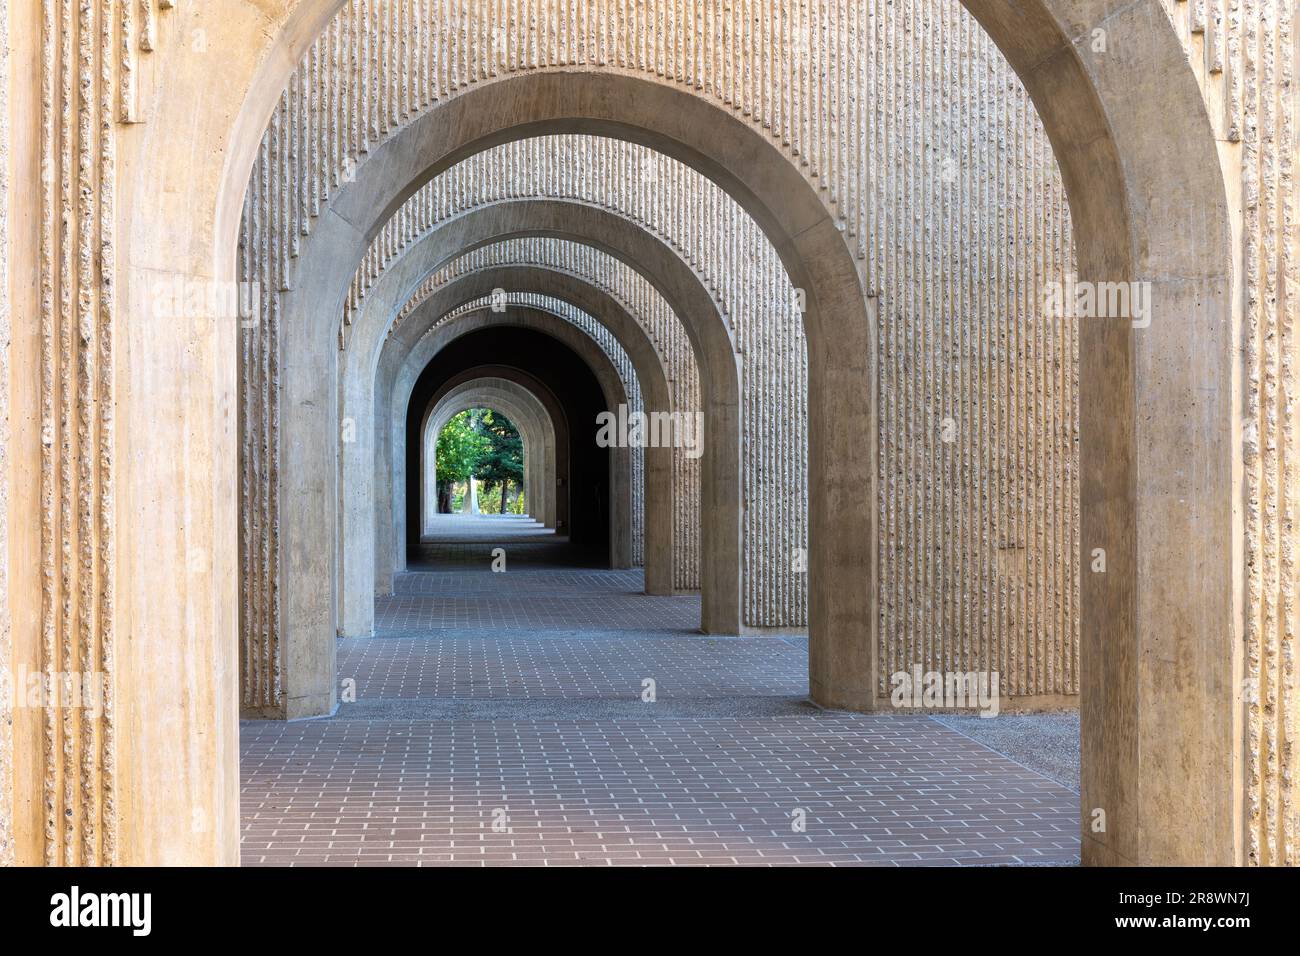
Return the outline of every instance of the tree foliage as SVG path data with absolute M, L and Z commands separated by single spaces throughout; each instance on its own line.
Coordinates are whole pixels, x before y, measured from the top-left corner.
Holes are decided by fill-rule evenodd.
M 479 460 L 475 476 L 484 482 L 501 483 L 510 481 L 523 482 L 523 452 L 522 439 L 514 425 L 503 415 L 489 409 L 476 409 L 482 414 L 479 419 L 483 434 L 487 439 L 487 446 Z
M 477 410 L 471 409 L 459 413 L 447 422 L 438 437 L 436 453 L 436 471 L 439 482 L 454 483 L 464 481 L 475 475 L 479 460 L 486 454 L 490 440 L 479 427 L 474 415 Z
M 474 408 L 459 413 L 447 422 L 438 438 L 436 454 L 436 468 L 440 489 L 473 477 L 489 486 L 511 482 L 523 484 L 523 446 L 519 432 L 506 416 L 487 408 Z

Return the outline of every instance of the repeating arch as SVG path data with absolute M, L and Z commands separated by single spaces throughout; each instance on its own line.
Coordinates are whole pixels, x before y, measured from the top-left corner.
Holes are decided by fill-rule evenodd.
M 421 371 L 440 350 L 457 339 L 480 329 L 492 327 L 511 327 L 536 329 L 563 343 L 587 365 L 600 385 L 607 408 L 628 403 L 627 394 L 614 366 L 596 342 L 576 327 L 551 313 L 525 306 L 517 306 L 503 316 L 488 309 L 448 316 L 443 312 L 435 334 L 426 339 L 422 349 L 409 353 L 393 388 L 391 438 L 393 455 L 391 523 L 394 529 L 394 539 L 401 548 L 411 535 L 406 525 L 408 477 L 406 471 L 406 426 L 412 391 Z M 611 567 L 631 567 L 632 468 L 630 450 L 626 448 L 610 448 L 611 501 L 610 553 Z M 524 370 L 485 366 L 476 371 L 508 378 L 529 374 Z M 443 389 L 460 384 L 471 373 L 464 372 L 445 383 Z M 557 512 L 562 523 L 568 510 L 560 501 Z M 572 434 L 575 426 L 571 421 L 567 426 Z M 379 523 L 386 523 L 381 509 Z
M 541 291 L 543 302 L 528 294 L 511 294 L 512 302 L 555 313 L 581 327 L 588 336 L 598 337 L 604 322 L 629 330 L 636 324 L 618 300 L 574 276 L 550 270 L 524 267 L 512 267 L 463 277 L 456 295 L 446 294 L 427 314 L 432 318 L 458 315 L 469 309 L 487 309 L 489 296 L 502 282 Z M 404 321 L 385 342 L 376 383 L 377 432 L 380 444 L 376 460 L 380 515 L 387 515 L 394 506 L 383 490 L 401 487 L 395 480 L 394 450 L 402 440 L 395 428 L 404 413 L 404 403 L 417 374 L 433 354 L 425 341 L 428 325 Z M 647 594 L 672 593 L 673 531 L 677 506 L 672 457 L 668 448 L 631 449 L 635 476 L 634 487 L 643 489 L 645 516 L 641 523 Z M 632 407 L 671 410 L 670 389 L 663 367 L 652 361 L 640 361 L 634 365 L 635 374 L 625 377 Z M 403 567 L 404 554 L 387 532 L 392 524 L 380 517 L 377 576 L 380 593 L 390 591 L 392 572 Z M 618 340 L 620 344 L 628 341 L 639 360 L 648 360 L 652 350 L 635 348 L 635 340 Z
M 704 480 L 710 493 L 704 503 L 704 627 L 712 632 L 735 633 L 740 627 L 740 500 L 733 493 L 739 472 L 739 384 L 735 354 L 711 297 L 696 276 L 669 248 L 622 218 L 588 205 L 535 200 L 502 204 L 462 215 L 438 232 L 416 246 L 383 279 L 360 314 L 353 342 L 357 356 L 369 354 L 386 317 L 392 322 L 393 303 L 402 301 L 456 251 L 460 254 L 521 235 L 569 235 L 608 252 L 626 264 L 637 263 L 638 272 L 661 292 L 676 313 L 699 316 L 692 326 L 705 369 L 719 370 L 703 377 L 712 387 L 706 390 Z M 358 598 L 356 610 L 363 622 L 370 612 L 367 603 L 372 590 L 361 581 L 345 589 Z M 360 554 L 356 572 L 364 576 L 366 558 Z M 291 425 L 307 429 L 312 423 L 295 418 Z M 348 491 L 348 500 L 365 501 Z M 367 409 L 358 401 L 359 415 Z
M 531 390 L 507 379 L 485 376 L 464 383 L 446 394 L 436 403 L 430 401 L 426 408 L 421 429 L 422 519 L 421 536 L 425 537 L 434 531 L 433 521 L 438 511 L 436 454 L 438 438 L 448 422 L 457 414 L 470 408 L 487 407 L 502 411 L 519 428 L 524 447 L 524 493 L 527 512 L 546 527 L 554 528 L 556 431 L 555 424 L 544 405 Z
M 522 306 L 553 315 L 579 328 L 601 347 L 619 373 L 630 410 L 644 411 L 652 406 L 647 404 L 644 397 L 647 393 L 629 358 L 616 337 L 611 335 L 608 328 L 590 314 L 566 300 L 538 293 L 516 293 L 505 296 L 506 311 L 513 305 Z M 671 520 L 665 503 L 674 500 L 678 495 L 672 487 L 651 488 L 649 500 L 646 496 L 646 450 L 638 447 L 629 448 L 632 497 L 632 566 L 646 567 L 645 540 L 647 510 L 663 506 L 663 512 L 649 511 L 654 521 L 661 514 L 664 520 Z M 470 300 L 453 309 L 445 318 L 450 319 L 465 313 L 487 310 L 499 313 L 501 304 L 494 296 Z M 672 548 L 665 548 L 664 553 L 651 555 L 649 561 L 651 579 L 672 579 Z M 668 535 L 651 534 L 656 543 L 672 540 L 670 530 Z
M 547 460 L 538 462 L 538 480 L 549 482 L 544 496 L 547 515 L 546 527 L 552 529 L 566 525 L 569 513 L 570 463 L 571 438 L 570 421 L 561 402 L 547 385 L 529 372 L 509 366 L 483 365 L 467 368 L 447 379 L 429 396 L 420 420 L 423 439 L 420 451 L 422 471 L 430 449 L 428 440 L 436 441 L 436 432 L 431 434 L 433 409 L 446 406 L 450 400 L 460 405 L 459 396 L 475 393 L 501 395 L 508 401 L 520 401 L 541 412 L 543 438 L 549 433 L 551 454 Z M 474 328 L 464 326 L 458 334 L 469 334 Z M 565 491 L 559 493 L 557 480 L 562 480 Z M 425 529 L 421 528 L 419 538 L 423 541 Z M 404 533 L 404 526 L 396 532 Z
M 438 175 L 409 198 L 375 236 L 352 282 L 341 333 L 346 336 L 372 289 L 447 222 L 475 210 L 542 199 L 594 205 L 636 223 L 671 246 L 708 287 L 733 338 L 740 368 L 742 544 L 742 624 L 757 627 L 803 627 L 807 621 L 806 583 L 791 557 L 807 547 L 806 425 L 806 352 L 793 287 L 767 237 L 725 191 L 682 163 L 637 144 L 596 136 L 550 135 L 517 140 L 473 154 Z M 678 588 L 699 588 L 696 517 L 677 536 L 683 550 L 676 563 Z M 673 323 L 660 338 L 671 362 L 689 360 L 690 340 Z M 677 382 L 679 390 L 690 388 L 685 376 Z M 682 407 L 694 408 L 696 399 L 686 399 Z
M 376 376 L 384 349 L 393 341 L 390 331 L 414 293 L 433 270 L 455 256 L 469 237 L 476 238 L 475 247 L 487 244 L 495 231 L 494 218 L 484 213 L 456 223 L 459 228 L 450 236 L 434 232 L 385 274 L 358 315 L 349 347 L 343 351 L 339 390 L 340 420 L 355 431 L 350 441 L 337 443 L 336 452 L 341 471 L 339 500 L 341 556 L 339 595 L 340 630 L 346 634 L 369 634 L 373 620 L 373 593 L 389 591 L 392 545 L 384 540 L 387 525 L 383 522 L 375 552 L 347 541 L 365 540 L 372 521 L 374 494 L 371 490 L 373 462 L 387 460 L 382 437 L 389 428 L 382 414 L 388 405 L 375 401 Z M 614 303 L 602 300 L 603 313 L 624 338 L 618 343 L 635 352 L 640 370 L 652 388 L 650 399 L 663 401 L 657 387 L 664 373 L 656 368 L 658 352 L 637 323 L 628 321 L 625 310 L 607 308 Z M 318 440 L 311 415 L 286 415 L 284 425 L 287 442 L 298 447 Z M 655 532 L 654 555 L 647 572 L 647 585 L 662 591 L 665 570 L 672 567 L 671 559 L 657 551 L 671 531 Z M 322 646 L 322 638 L 304 634 L 297 639 L 305 654 Z M 671 490 L 664 498 L 656 488 L 651 502 L 660 518 L 664 507 L 671 507 Z M 285 517 L 310 531 L 310 511 Z M 381 489 L 390 486 L 382 466 L 373 478 Z M 634 453 L 636 474 L 640 479 L 645 458 L 639 450 Z M 309 579 L 288 580 L 286 585 L 308 591 Z M 662 466 L 656 453 L 649 464 L 656 473 Z M 633 552 L 640 550 L 641 540 L 634 534 Z M 694 488 L 688 485 L 683 492 L 690 495 Z
M 641 274 L 594 247 L 558 237 L 502 238 L 455 257 L 425 279 L 401 310 L 394 329 L 400 334 L 402 320 L 417 306 L 452 279 L 472 272 L 517 267 L 543 269 L 547 286 L 559 281 L 579 290 L 584 303 L 596 295 L 595 316 L 605 315 L 604 303 L 613 307 L 614 324 L 608 326 L 628 352 L 639 356 L 639 375 L 651 385 L 645 396 L 651 410 L 674 410 L 690 414 L 701 409 L 701 389 L 697 363 L 670 304 Z M 701 544 L 700 461 L 671 450 L 664 453 L 670 469 L 674 511 L 660 516 L 671 523 L 673 546 L 672 575 L 651 593 L 668 593 L 672 588 L 697 589 L 701 586 Z M 503 273 L 507 289 L 526 288 L 526 273 Z M 658 398 L 652 383 L 662 374 L 665 378 L 664 399 Z M 653 588 L 656 577 L 652 573 L 648 582 Z M 617 318 L 626 313 L 627 323 Z
M 569 278 L 561 282 L 565 295 L 606 327 L 626 353 L 645 392 L 647 407 L 655 411 L 696 406 L 697 380 L 690 352 L 665 352 L 659 331 L 674 320 L 668 305 L 637 275 L 643 286 L 621 294 L 619 281 L 594 284 L 604 273 L 585 257 L 569 258 L 534 254 L 524 255 L 523 260 L 569 267 Z M 446 278 L 428 274 L 452 259 L 473 265 L 460 251 L 462 243 L 472 236 L 475 246 L 485 251 L 501 227 L 490 212 L 483 212 L 457 224 L 459 230 L 451 237 L 434 232 L 389 270 L 368 298 L 357 322 L 344 379 L 344 393 L 355 397 L 349 417 L 363 415 L 366 402 L 362 357 L 391 326 L 401 330 L 402 314 L 420 301 L 426 284 L 438 284 Z M 551 267 L 545 276 L 528 272 L 501 274 L 512 288 L 530 288 L 538 278 L 550 289 L 563 277 Z M 647 585 L 653 593 L 666 593 L 673 588 L 674 576 L 656 557 L 647 569 Z M 691 463 L 679 461 L 666 467 L 675 471 L 682 495 L 694 496 L 697 479 Z M 672 523 L 698 522 L 698 511 L 657 511 L 656 526 L 666 517 L 675 515 Z M 663 315 L 634 319 L 659 304 Z M 673 537 L 671 524 L 662 531 L 652 530 L 651 535 Z M 656 449 L 649 467 L 656 472 L 661 466 Z M 386 351 L 397 338 L 395 332 L 383 340 Z M 657 555 L 664 543 L 658 536 L 651 550 Z M 387 572 L 381 561 L 379 576 L 382 589 Z M 693 529 L 684 535 L 687 542 L 697 540 Z M 680 586 L 696 586 L 696 580 L 679 581 Z M 674 354 L 678 360 L 669 363 L 667 356 Z
M 422 299 L 427 287 L 436 288 L 457 270 L 518 258 L 522 261 L 547 261 L 596 274 L 609 291 L 628 289 L 623 299 L 644 304 L 643 334 L 630 336 L 625 347 L 636 348 L 636 340 L 648 335 L 667 369 L 673 388 L 673 402 L 678 409 L 705 410 L 717 426 L 706 434 L 712 459 L 718 463 L 709 500 L 717 515 L 727 515 L 727 528 L 719 542 L 706 542 L 700 549 L 715 570 L 719 561 L 732 564 L 731 551 L 739 552 L 739 513 L 726 477 L 738 473 L 740 389 L 736 358 L 716 310 L 698 276 L 661 243 L 621 217 L 583 204 L 548 200 L 521 200 L 495 204 L 460 215 L 411 248 L 384 277 L 360 314 L 369 316 L 372 304 L 380 303 L 376 316 L 389 312 L 393 301 L 406 300 L 403 311 Z M 711 580 L 721 581 L 718 600 L 706 616 L 716 631 L 734 633 L 739 620 L 737 581 L 717 570 Z M 676 316 L 688 311 L 697 316 L 695 362 L 675 333 Z M 694 499 L 698 465 L 678 455 L 674 467 L 685 494 Z M 583 255 L 568 255 L 572 248 L 599 250 L 625 266 L 623 276 Z M 697 512 L 684 514 L 676 523 L 678 540 L 694 543 L 700 518 Z M 564 244 L 505 245 L 510 240 L 533 236 L 564 240 Z M 696 546 L 679 549 L 677 564 L 697 566 Z M 678 571 L 674 583 L 680 587 L 700 587 L 700 578 Z M 700 358 L 705 348 L 723 375 L 711 378 Z M 712 382 L 701 397 L 700 383 Z M 711 558 L 715 547 L 721 548 L 716 561 Z M 727 445 L 713 445 L 725 437 Z
M 995 38 L 1007 44 L 1003 48 L 1014 66 L 1018 67 L 1029 91 L 1036 98 L 1061 162 L 1080 234 L 1080 273 L 1098 278 L 1150 276 L 1157 287 L 1163 275 L 1204 276 L 1206 281 L 1194 290 L 1166 280 L 1166 306 L 1212 311 L 1224 308 L 1225 280 L 1204 275 L 1207 263 L 1221 274 L 1228 257 L 1226 221 L 1221 201 L 1222 186 L 1212 154 L 1212 136 L 1187 124 L 1188 146 L 1196 145 L 1204 154 L 1199 176 L 1192 179 L 1204 188 L 1198 197 L 1215 197 L 1210 206 L 1216 210 L 1215 225 L 1197 232 L 1219 254 L 1187 256 L 1189 245 L 1169 247 L 1168 254 L 1188 270 L 1164 273 L 1159 253 L 1152 247 L 1139 246 L 1147 255 L 1130 258 L 1122 243 L 1111 242 L 1107 237 L 1120 224 L 1115 220 L 1135 211 L 1127 197 L 1114 196 L 1109 190 L 1127 180 L 1117 170 L 1117 155 L 1110 151 L 1127 137 L 1114 135 L 1114 130 L 1134 123 L 1140 111 L 1131 110 L 1135 90 L 1152 97 L 1146 103 L 1159 100 L 1151 88 L 1151 77 L 1158 74 L 1179 75 L 1183 54 L 1155 5 L 1134 5 L 1115 11 L 1106 28 L 1131 30 L 1133 35 L 1152 36 L 1162 70 L 1149 72 L 1145 78 L 1124 77 L 1133 87 L 1107 86 L 1099 80 L 1113 64 L 1099 57 L 1089 56 L 1069 41 L 1074 37 L 1087 35 L 1088 17 L 1075 9 L 1070 17 L 1058 21 L 1046 8 L 1035 10 L 1030 31 L 1021 18 L 1012 22 L 1005 7 L 978 4 L 973 7 Z M 1095 456 L 1085 470 L 1083 540 L 1102 538 L 1120 543 L 1120 550 L 1137 559 L 1137 552 L 1121 543 L 1129 532 L 1139 528 L 1129 515 L 1106 514 L 1111 505 L 1098 507 L 1101 501 L 1114 502 L 1107 494 L 1099 499 L 1089 484 L 1093 476 L 1132 461 L 1133 434 L 1114 427 L 1113 421 L 1102 420 L 1107 414 L 1101 401 L 1092 403 L 1092 418 L 1085 402 L 1083 433 L 1085 455 L 1092 447 Z M 1101 755 L 1102 745 L 1090 748 L 1085 743 L 1085 753 L 1091 748 L 1096 776 L 1084 787 L 1092 793 L 1111 793 L 1128 825 L 1110 831 L 1104 842 L 1093 838 L 1089 850 L 1106 859 L 1141 859 L 1148 851 L 1163 856 L 1178 853 L 1182 837 L 1169 833 L 1155 839 L 1164 841 L 1159 850 L 1139 839 L 1140 817 L 1129 817 L 1127 801 L 1118 795 L 1126 790 L 1117 783 L 1121 777 L 1136 787 L 1139 776 L 1135 763 L 1117 771 L 1115 763 Z M 1086 395 L 1089 383 L 1109 381 L 1117 366 L 1137 375 L 1137 369 L 1121 357 L 1135 344 L 1133 331 L 1099 323 L 1084 331 L 1083 353 L 1087 353 L 1081 371 L 1081 391 Z M 1095 664 L 1116 659 L 1104 655 L 1101 632 L 1089 631 L 1090 621 L 1107 620 L 1107 631 L 1114 625 L 1112 617 L 1117 611 L 1121 620 L 1125 617 L 1123 595 L 1133 591 L 1113 588 L 1113 577 L 1102 583 L 1085 578 L 1083 654 Z M 1206 518 L 1232 500 L 1232 481 L 1224 472 L 1216 487 L 1213 481 L 1197 490 L 1210 495 L 1200 516 Z M 1104 677 L 1084 664 L 1084 694 L 1096 700 L 1103 694 L 1102 685 L 1117 687 L 1112 673 Z M 1181 74 L 1185 79 L 1180 94 L 1188 115 L 1202 115 L 1203 108 L 1194 82 L 1185 69 Z M 1195 581 L 1187 580 L 1191 594 L 1200 586 L 1219 587 L 1218 594 L 1224 594 L 1222 583 L 1232 577 L 1222 566 L 1216 575 L 1202 570 Z M 1120 99 L 1095 128 L 1089 129 L 1087 121 L 1080 122 L 1080 117 L 1098 117 L 1096 90 Z M 1154 164 L 1143 167 L 1152 172 L 1138 188 L 1140 192 L 1163 189 L 1166 172 Z M 1150 756 L 1161 749 L 1178 750 L 1183 745 L 1147 738 L 1129 753 L 1135 757 L 1139 749 Z M 1216 698 L 1229 708 L 1205 723 L 1209 726 L 1232 725 L 1236 718 L 1230 704 L 1220 695 L 1208 694 L 1205 699 Z M 814 400 L 811 404 L 813 415 L 812 446 L 819 444 L 818 423 L 829 420 Z M 1106 474 L 1099 483 L 1104 487 L 1134 487 L 1118 474 Z M 1157 506 L 1148 513 L 1156 523 L 1148 528 L 1154 533 L 1170 517 Z M 1157 148 L 1152 137 L 1141 138 L 1139 129 L 1131 126 L 1128 132 L 1134 141 L 1141 139 L 1146 147 L 1163 151 L 1167 144 Z M 1159 695 L 1159 690 L 1140 681 L 1131 685 L 1135 695 Z M 815 332 L 810 331 L 810 355 L 814 370 L 820 365 Z M 1212 433 L 1229 439 L 1221 418 L 1206 423 Z M 1224 658 L 1213 664 L 1207 660 L 1205 673 L 1225 673 Z M 1190 388 L 1198 373 L 1184 363 L 1184 380 Z M 1184 403 L 1188 400 L 1176 394 L 1178 389 L 1166 389 L 1163 398 Z M 1201 853 L 1205 845 L 1182 843 L 1182 852 Z M 1214 458 L 1222 463 L 1230 460 L 1229 448 L 1220 447 Z M 813 670 L 814 688 L 825 675 L 818 673 L 818 659 L 814 651 Z M 1210 813 L 1212 818 L 1220 821 L 1230 816 L 1227 806 L 1220 804 L 1221 812 Z M 1112 726 L 1124 724 L 1116 709 L 1106 715 Z M 1169 553 L 1167 548 L 1141 549 L 1146 556 Z M 1201 527 L 1223 527 L 1223 517 L 1206 521 Z M 820 528 L 829 514 L 814 514 L 814 528 Z M 814 647 L 816 643 L 816 606 L 820 596 L 814 593 Z M 1170 771 L 1182 758 L 1172 758 L 1162 764 Z M 1186 702 L 1170 701 L 1172 707 L 1185 712 Z M 1130 186 L 1141 178 L 1128 168 Z M 1171 418 L 1177 418 L 1174 404 L 1166 407 Z M 796 285 L 800 285 L 798 269 L 791 269 Z M 1069 91 L 1067 102 L 1062 102 L 1062 85 Z M 1235 842 L 1235 837 L 1225 834 L 1224 845 Z M 1155 240 L 1154 234 L 1142 234 L 1141 240 Z M 1227 353 L 1220 347 L 1213 354 L 1222 358 Z M 1145 629 L 1137 625 L 1132 633 L 1134 637 Z M 1148 785 L 1157 794 L 1161 783 Z M 814 458 L 814 483 L 817 478 L 817 462 Z M 1064 80 L 1074 70 L 1073 83 Z M 846 661 L 830 659 L 842 668 Z M 1154 605 L 1145 605 L 1142 610 L 1150 612 Z M 1132 408 L 1120 417 L 1128 420 Z M 1169 355 L 1178 367 L 1179 358 Z M 1229 390 L 1220 393 L 1225 401 Z M 1178 490 L 1190 492 L 1189 485 Z M 1226 321 L 1217 327 L 1227 329 Z M 1110 630 L 1110 643 L 1116 638 Z M 1194 208 L 1203 209 L 1199 200 Z M 1189 202 L 1192 195 L 1182 193 Z M 1085 736 L 1094 731 L 1088 726 Z M 815 574 L 814 587 L 820 582 Z M 1089 476 L 1088 469 L 1098 468 Z
M 455 160 L 457 154 L 472 152 L 492 140 L 526 136 L 530 125 L 546 118 L 529 116 L 526 124 L 512 127 L 500 110 L 515 99 L 505 79 L 477 91 L 503 97 L 495 109 L 486 102 L 469 102 L 476 97 L 468 92 L 409 124 L 374 151 L 352 181 L 338 190 L 330 205 L 331 215 L 320 219 L 314 232 L 304 239 L 296 293 L 282 298 L 281 324 L 285 333 L 284 352 L 295 360 L 281 370 L 284 401 L 294 408 L 316 408 L 309 394 L 321 381 L 330 381 L 329 356 L 320 355 L 320 339 L 309 332 L 312 316 L 341 315 L 346 289 L 341 287 L 338 270 L 325 265 L 326 261 L 358 263 L 370 241 L 390 214 L 412 191 Z M 823 302 L 850 315 L 855 311 L 864 316 L 866 305 L 853 261 L 813 192 L 805 192 L 807 212 L 799 220 L 801 232 L 784 245 L 783 255 L 792 256 L 801 245 L 809 256 L 811 270 L 832 270 L 838 260 L 842 267 L 836 273 L 844 301 L 837 305 L 830 298 L 830 285 L 824 282 Z M 575 110 L 576 119 L 555 118 L 561 127 L 570 125 L 627 132 L 613 116 L 605 96 L 612 95 L 608 89 L 596 89 L 586 82 L 574 83 L 578 77 L 549 74 L 528 78 L 528 83 L 559 83 L 567 89 L 541 93 L 547 103 L 553 94 Z M 706 628 L 734 633 L 738 626 L 739 580 L 702 580 L 705 595 L 726 595 L 706 604 Z M 704 524 L 704 534 L 717 537 L 712 551 L 739 552 L 739 527 L 734 496 L 704 503 L 704 514 L 717 515 Z M 831 500 L 839 487 L 856 503 L 859 489 L 870 485 L 871 471 L 867 466 L 873 445 L 865 433 L 853 443 L 851 456 L 838 456 L 830 468 L 861 468 L 853 482 L 818 482 L 817 476 L 810 476 L 813 483 L 825 487 Z M 724 455 L 712 454 L 704 456 L 705 488 L 737 486 L 739 450 L 728 443 Z M 836 534 L 843 530 L 845 553 L 827 574 L 852 574 L 874 558 L 856 545 L 870 535 L 855 534 L 850 542 L 849 521 L 842 520 L 836 524 Z M 328 447 L 319 443 L 294 443 L 288 447 L 295 454 L 309 457 L 284 463 L 285 474 L 316 473 L 316 468 L 328 467 Z M 706 436 L 738 434 L 738 404 L 711 402 L 706 406 Z M 727 358 L 701 372 L 708 381 L 734 381 L 737 373 L 734 351 Z M 864 426 L 868 420 L 839 408 L 836 418 L 839 428 Z M 666 91 L 635 86 L 622 92 L 640 104 L 648 96 L 661 97 Z M 304 416 L 303 425 L 316 434 L 329 435 L 335 432 L 327 423 Z M 816 293 L 809 294 L 806 321 L 814 322 L 823 304 Z M 689 311 L 703 315 L 716 314 L 716 307 L 705 289 L 699 307 Z M 854 352 L 853 343 L 841 341 L 828 359 L 833 363 Z M 311 639 L 305 634 L 295 633 L 296 622 L 288 624 L 285 638 L 295 645 Z M 683 154 L 682 145 L 661 134 L 658 141 L 674 155 Z M 454 128 L 457 140 L 438 144 L 426 138 Z M 736 567 L 734 558 L 706 565 L 704 573 Z M 727 337 L 721 323 L 704 323 L 701 332 Z M 665 270 L 678 261 L 666 245 L 659 255 Z M 661 119 L 670 104 L 645 102 L 644 106 Z M 782 191 L 778 201 L 788 212 L 797 192 Z M 737 144 L 749 138 L 742 125 L 729 129 Z M 808 191 L 807 184 L 791 169 L 791 188 Z M 299 603 L 319 601 L 319 590 L 306 590 Z M 835 549 L 816 548 L 817 560 L 830 559 Z M 497 131 L 481 125 L 487 115 L 496 115 Z M 308 488 L 294 489 L 295 499 L 309 500 Z M 847 393 L 847 384 L 827 381 L 828 387 Z M 611 215 L 611 227 L 633 229 Z M 860 584 L 851 589 L 846 585 L 843 593 L 862 594 Z M 738 192 L 734 171 L 744 166 L 731 165 L 729 173 Z M 865 320 L 854 327 L 865 336 L 868 327 Z M 285 582 L 286 594 L 298 590 L 290 580 Z M 854 612 L 865 622 L 865 595 L 862 608 Z M 697 108 L 683 101 L 673 104 L 687 110 Z M 715 145 L 728 144 L 725 137 L 710 140 Z M 844 633 L 849 647 L 856 647 L 856 640 Z M 600 210 L 592 210 L 593 221 L 601 221 Z M 370 223 L 361 230 L 352 225 L 354 221 Z M 727 615 L 720 624 L 713 611 Z M 428 122 L 436 114 L 447 122 Z M 717 118 L 726 125 L 732 118 L 722 115 Z M 408 187 L 393 186 L 399 180 L 408 181 Z M 318 275 L 302 271 L 308 268 L 319 269 Z M 617 83 L 640 83 L 623 77 Z M 452 109 L 454 115 L 443 115 L 441 109 Z M 310 361 L 314 349 L 321 361 Z M 809 219 L 814 209 L 821 220 Z M 857 511 L 845 503 L 844 512 Z M 318 571 L 309 565 L 305 565 L 312 575 Z M 288 535 L 282 535 L 283 542 L 294 540 Z M 867 371 L 859 366 L 854 375 Z

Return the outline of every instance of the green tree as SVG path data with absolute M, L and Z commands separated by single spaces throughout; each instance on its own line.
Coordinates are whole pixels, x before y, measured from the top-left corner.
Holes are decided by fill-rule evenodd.
M 447 512 L 452 508 L 452 486 L 473 477 L 484 483 L 484 498 L 494 488 L 500 488 L 499 511 L 507 512 L 510 482 L 523 485 L 523 449 L 521 435 L 506 416 L 487 408 L 474 408 L 459 413 L 447 422 L 438 438 L 436 457 L 440 511 Z
M 475 415 L 478 410 L 471 409 L 459 413 L 447 422 L 438 437 L 436 456 L 436 470 L 438 482 L 439 511 L 451 511 L 451 486 L 475 476 L 480 460 L 487 452 L 490 442 Z
M 499 486 L 501 495 L 498 512 L 506 514 L 510 483 L 523 484 L 523 451 L 522 440 L 517 429 L 507 417 L 490 409 L 476 409 L 481 432 L 487 439 L 487 446 L 477 465 L 475 476 L 486 483 L 488 487 Z

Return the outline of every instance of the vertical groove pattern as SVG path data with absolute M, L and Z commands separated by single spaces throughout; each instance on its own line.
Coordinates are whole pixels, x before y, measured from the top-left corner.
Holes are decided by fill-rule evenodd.
M 889 695 L 891 674 L 919 665 L 939 670 L 996 670 L 1006 696 L 1050 698 L 1077 694 L 1078 589 L 1077 324 L 1045 314 L 1043 290 L 1073 269 L 1074 257 L 1064 190 L 1044 132 L 1025 91 L 982 29 L 950 3 L 865 4 L 866 50 L 875 69 L 863 89 L 875 116 L 865 149 L 872 177 L 867 203 L 881 214 L 871 227 L 867 267 L 879 296 L 878 355 L 880 584 L 879 621 L 880 695 Z
M 1300 482 L 1300 436 L 1295 418 L 1297 383 L 1297 304 L 1294 293 L 1300 286 L 1296 247 L 1296 181 L 1297 129 L 1295 4 L 1289 0 L 1162 0 L 1198 78 L 1217 137 L 1233 147 L 1225 160 L 1225 175 L 1241 185 L 1243 308 L 1241 334 L 1245 380 L 1242 431 L 1245 496 L 1244 573 L 1247 611 L 1243 698 L 1246 710 L 1247 793 L 1247 862 L 1256 865 L 1300 865 L 1300 774 L 1296 752 L 1300 723 L 1296 703 L 1300 609 L 1297 603 L 1296 527 Z
M 1297 57 L 1293 4 L 1284 0 L 1260 0 L 1253 4 L 1209 0 L 1205 24 L 1213 31 L 1199 39 L 1185 3 L 1170 9 L 1188 44 L 1194 66 L 1200 63 L 1197 39 L 1227 50 L 1217 54 L 1224 76 L 1198 69 L 1208 102 L 1225 104 L 1221 136 L 1240 145 L 1243 227 L 1245 402 L 1243 437 L 1246 491 L 1245 575 L 1247 592 L 1245 687 L 1248 768 L 1247 859 L 1255 865 L 1297 865 L 1300 861 L 1300 806 L 1297 794 L 1297 741 L 1300 737 L 1300 716 L 1296 712 L 1300 610 L 1297 604 L 1296 526 L 1300 483 L 1300 434 L 1296 424 L 1297 370 L 1296 290 L 1300 288 L 1300 268 L 1296 248 L 1296 200 L 1297 105 L 1294 78 Z
M 39 291 L 41 307 L 40 412 L 41 583 L 40 648 L 43 721 L 43 781 L 41 799 L 46 864 L 109 865 L 117 860 L 114 658 L 113 398 L 114 394 L 115 140 L 126 67 L 120 58 L 132 29 L 131 0 L 63 0 L 44 5 L 41 35 L 40 124 L 41 129 Z

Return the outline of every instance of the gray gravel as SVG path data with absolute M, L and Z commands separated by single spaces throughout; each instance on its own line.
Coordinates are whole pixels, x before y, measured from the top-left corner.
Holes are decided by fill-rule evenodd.
M 1006 714 L 991 718 L 959 715 L 931 716 L 932 719 L 1077 792 L 1080 788 L 1080 725 L 1077 711 L 1022 715 Z

